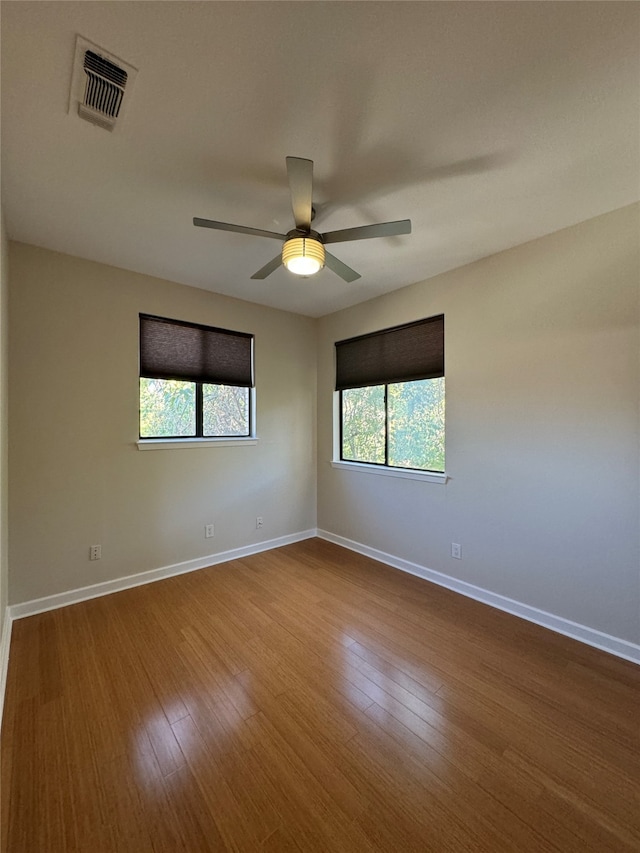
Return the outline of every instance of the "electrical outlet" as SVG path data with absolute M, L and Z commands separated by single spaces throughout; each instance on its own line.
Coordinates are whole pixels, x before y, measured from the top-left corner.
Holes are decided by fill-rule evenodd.
M 205 538 L 213 538 L 214 536 L 214 524 L 207 524 L 205 527 Z
M 89 559 L 93 561 L 101 559 L 101 546 L 102 545 L 99 544 L 90 546 L 90 550 Z
M 451 557 L 462 560 L 462 548 L 461 544 L 451 542 Z
M 262 529 L 263 525 L 263 517 L 259 516 L 256 519 L 256 529 Z

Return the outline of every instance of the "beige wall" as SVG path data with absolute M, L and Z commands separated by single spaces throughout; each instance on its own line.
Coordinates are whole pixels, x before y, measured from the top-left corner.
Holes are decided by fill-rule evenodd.
M 3 215 L 0 210 L 0 635 L 1 637 L 8 603 L 8 437 L 8 295 L 9 291 L 8 246 Z
M 318 528 L 632 642 L 640 643 L 639 472 L 639 208 L 634 205 L 319 320 L 318 425 Z M 334 341 L 441 312 L 445 314 L 447 421 L 446 469 L 450 479 L 446 486 L 331 468 Z M 463 544 L 463 561 L 449 557 L 451 541 Z
M 11 243 L 10 438 L 10 602 L 17 603 L 315 528 L 316 516 L 315 447 L 316 357 L 314 320 L 29 246 Z M 140 452 L 136 446 L 138 431 L 138 317 L 139 311 L 255 333 L 258 445 Z M 89 545 L 102 544 L 102 560 L 89 562 Z M 215 539 L 204 540 L 204 524 L 215 523 Z M 256 531 L 255 518 L 264 517 L 264 529 Z

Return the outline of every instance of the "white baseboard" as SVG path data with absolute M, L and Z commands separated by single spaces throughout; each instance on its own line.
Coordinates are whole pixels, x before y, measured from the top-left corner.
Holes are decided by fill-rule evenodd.
M 640 665 L 640 645 L 604 633 L 597 630 L 519 602 L 441 573 L 402 559 L 324 530 L 317 530 L 317 536 L 353 551 L 461 594 L 594 647 Z
M 640 645 L 604 633 L 438 572 L 324 530 L 311 529 L 297 533 L 188 561 L 18 604 L 7 607 L 0 646 L 0 715 L 2 710 L 7 671 L 12 620 L 21 618 L 93 598 L 259 553 L 316 536 L 476 600 L 632 662 L 640 665 Z
M 315 537 L 318 532 L 314 529 L 288 535 L 211 555 L 116 579 L 13 605 L 8 608 L 8 618 L 13 619 L 22 618 L 134 587 L 241 558 L 296 542 Z
M 11 635 L 12 618 L 8 606 L 5 610 L 3 627 L 0 639 L 0 731 L 2 727 L 3 711 L 9 658 L 9 654 Z

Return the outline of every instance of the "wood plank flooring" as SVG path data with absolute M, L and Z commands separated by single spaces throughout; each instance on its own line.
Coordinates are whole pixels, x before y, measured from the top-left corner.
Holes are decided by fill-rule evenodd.
M 340 851 L 536 853 L 543 851 L 617 853 L 640 850 L 640 668 L 315 538 L 254 556 L 14 622 L 2 736 L 2 850 L 6 853 L 205 853 L 209 851 Z

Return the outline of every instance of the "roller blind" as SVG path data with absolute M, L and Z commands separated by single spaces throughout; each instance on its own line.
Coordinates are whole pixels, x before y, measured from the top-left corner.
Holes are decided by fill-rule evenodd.
M 440 377 L 444 375 L 444 314 L 411 323 L 336 342 L 336 390 Z
M 202 325 L 140 314 L 140 377 L 179 380 L 247 387 L 253 387 L 253 336 L 247 333 L 236 332 Z

